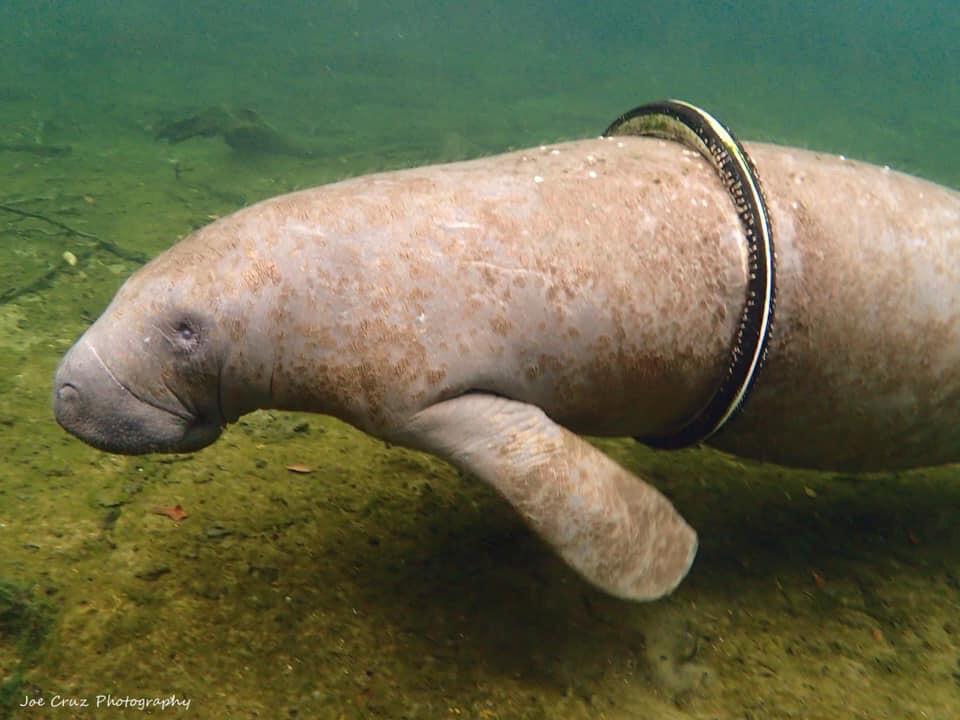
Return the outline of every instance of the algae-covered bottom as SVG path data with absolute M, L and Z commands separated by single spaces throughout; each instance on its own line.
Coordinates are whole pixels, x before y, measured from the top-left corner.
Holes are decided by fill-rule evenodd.
M 5 583 L 0 593 L 4 697 L 8 709 L 33 698 L 117 696 L 189 698 L 192 708 L 163 713 L 195 717 L 780 718 L 953 717 L 958 710 L 957 537 L 949 517 L 958 500 L 952 471 L 857 480 L 752 467 L 713 452 L 656 456 L 619 441 L 602 445 L 631 468 L 657 480 L 701 531 L 702 550 L 691 576 L 673 597 L 647 606 L 611 600 L 586 586 L 520 525 L 508 507 L 485 488 L 429 457 L 383 446 L 331 420 L 263 412 L 231 431 L 216 449 L 192 457 L 120 459 L 95 454 L 70 441 L 46 440 L 48 460 L 4 494 Z M 178 523 L 154 510 L 179 503 L 189 516 Z M 65 711 L 22 709 L 13 717 L 63 717 Z

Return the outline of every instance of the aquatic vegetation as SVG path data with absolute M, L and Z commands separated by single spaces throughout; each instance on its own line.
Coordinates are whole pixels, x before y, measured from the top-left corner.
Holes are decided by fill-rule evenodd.
M 56 622 L 56 607 L 49 600 L 35 597 L 33 592 L 15 583 L 0 578 L 0 674 L 0 718 L 10 717 L 16 704 L 20 703 L 24 695 L 25 673 L 37 660 L 42 647 Z

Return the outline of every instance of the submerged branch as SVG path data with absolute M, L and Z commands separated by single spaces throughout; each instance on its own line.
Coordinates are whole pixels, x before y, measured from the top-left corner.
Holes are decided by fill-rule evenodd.
M 8 204 L 0 204 L 0 210 L 23 217 L 37 219 L 59 228 L 73 235 L 94 241 L 99 248 L 104 251 L 125 260 L 142 264 L 146 263 L 149 259 L 147 255 L 135 251 L 127 250 L 110 241 L 91 233 L 76 229 L 59 221 L 42 214 L 20 209 Z
M 69 234 L 92 241 L 96 248 L 127 261 L 143 265 L 150 259 L 147 255 L 136 251 L 127 250 L 110 241 L 93 234 L 72 227 L 55 219 L 42 214 L 17 208 L 10 204 L 0 203 L 0 210 L 17 216 L 39 220 L 49 224 Z M 39 275 L 18 286 L 9 289 L 0 293 L 0 304 L 5 304 L 21 296 L 49 286 L 58 275 L 72 265 L 65 259 Z M 92 250 L 74 253 L 77 259 L 85 259 L 92 254 Z
M 60 157 L 68 155 L 72 152 L 72 147 L 68 146 L 63 146 L 22 143 L 0 143 L 0 151 L 19 152 L 24 152 L 29 153 L 43 157 Z

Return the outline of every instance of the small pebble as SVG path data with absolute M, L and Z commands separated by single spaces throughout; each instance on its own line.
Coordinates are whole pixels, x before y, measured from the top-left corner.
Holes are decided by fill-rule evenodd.
M 65 251 L 62 255 L 62 259 L 70 266 L 72 267 L 76 265 L 78 261 L 76 256 L 70 251 Z
M 219 524 L 213 524 L 206 529 L 205 534 L 208 538 L 219 538 L 228 536 L 234 533 L 233 531 Z
M 302 474 L 307 474 L 313 472 L 313 468 L 308 465 L 300 463 L 294 463 L 286 466 L 287 470 L 293 473 Z
M 142 570 L 135 572 L 134 576 L 139 579 L 149 581 L 154 581 L 166 574 L 170 572 L 170 567 L 166 565 L 161 564 L 154 566 L 148 567 Z

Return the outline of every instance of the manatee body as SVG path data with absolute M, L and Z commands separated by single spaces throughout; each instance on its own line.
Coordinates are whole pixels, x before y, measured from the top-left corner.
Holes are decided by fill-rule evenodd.
M 492 484 L 575 569 L 596 585 L 623 598 L 652 599 L 671 591 L 687 573 L 696 549 L 696 535 L 661 494 L 574 434 L 648 436 L 676 429 L 706 404 L 725 370 L 745 299 L 747 252 L 743 229 L 714 167 L 677 143 L 647 138 L 623 137 L 578 141 L 466 162 L 367 176 L 263 201 L 199 230 L 133 274 L 104 313 L 63 359 L 55 378 L 55 413 L 62 427 L 100 449 L 122 453 L 193 451 L 213 442 L 227 424 L 260 407 L 331 414 L 377 437 L 434 453 Z M 746 407 L 710 444 L 743 456 L 796 466 L 854 471 L 936 464 L 960 459 L 960 193 L 887 169 L 793 148 L 747 144 L 766 194 L 777 248 L 778 318 L 766 363 Z

